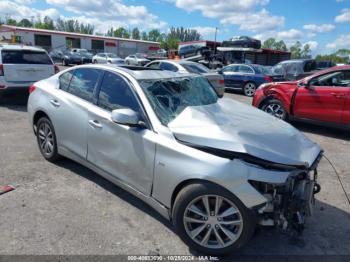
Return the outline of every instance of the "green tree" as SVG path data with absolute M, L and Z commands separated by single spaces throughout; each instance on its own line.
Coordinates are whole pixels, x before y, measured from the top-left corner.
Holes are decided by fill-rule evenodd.
M 148 34 L 148 39 L 151 41 L 159 41 L 160 43 L 161 34 L 159 30 L 155 29 L 151 30 L 150 30 Z
M 114 34 L 114 30 L 112 26 L 108 31 L 107 30 L 106 36 L 112 37 Z
M 319 61 L 332 62 L 336 64 L 338 63 L 343 64 L 350 62 L 348 61 L 350 60 L 344 57 L 340 57 L 335 54 L 330 54 L 328 55 L 317 55 L 315 59 L 317 60 L 315 61 Z
M 201 39 L 201 35 L 199 34 L 197 30 L 193 29 L 187 29 L 183 27 L 171 27 L 167 37 L 170 38 L 174 39 L 176 38 L 180 40 L 182 42 L 193 41 L 197 41 Z
M 136 26 L 134 29 L 133 27 L 132 34 L 132 39 L 138 40 L 141 39 L 140 32 L 140 31 Z
M 113 36 L 115 37 L 126 38 L 130 38 L 130 34 L 129 34 L 128 30 L 122 27 L 120 27 L 114 31 Z
M 301 41 L 297 41 L 295 44 L 290 47 L 291 57 L 293 59 L 300 59 L 302 56 L 302 46 L 300 42 Z
M 141 34 L 141 39 L 146 41 L 149 40 L 147 32 L 144 32 L 144 30 Z
M 284 41 L 282 40 L 281 40 L 275 44 L 275 49 L 278 50 L 282 51 L 286 51 L 288 50 L 286 45 Z
M 31 22 L 27 19 L 22 19 L 17 25 L 21 27 L 31 27 L 33 26 Z
M 79 32 L 85 34 L 93 34 L 94 32 L 94 26 L 90 24 L 86 23 L 88 24 L 80 23 L 80 28 Z
M 263 42 L 262 47 L 262 48 L 271 49 L 275 49 L 276 43 L 276 42 L 275 38 L 269 38 Z
M 269 38 L 263 42 L 262 48 L 278 50 L 285 51 L 287 51 L 287 47 L 284 41 L 282 40 L 278 41 L 277 42 L 275 38 Z
M 9 25 L 17 26 L 15 25 L 17 25 L 17 21 L 15 19 L 9 18 L 6 20 L 6 24 Z
M 309 44 L 305 44 L 303 47 L 302 51 L 301 52 L 301 58 L 311 58 L 311 49 Z

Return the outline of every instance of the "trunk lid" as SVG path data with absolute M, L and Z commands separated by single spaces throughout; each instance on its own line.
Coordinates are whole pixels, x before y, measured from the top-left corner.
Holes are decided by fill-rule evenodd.
M 207 73 L 203 73 L 202 76 L 203 76 L 208 79 L 208 80 L 214 88 L 224 87 L 224 80 L 223 76 L 215 72 L 209 72 Z

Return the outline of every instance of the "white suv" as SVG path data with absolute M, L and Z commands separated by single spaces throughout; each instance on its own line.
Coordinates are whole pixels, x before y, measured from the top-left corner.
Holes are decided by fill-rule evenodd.
M 6 44 L 0 44 L 0 97 L 6 93 L 15 92 L 28 89 L 34 82 L 50 77 L 59 71 L 58 67 L 53 62 L 46 51 L 40 48 L 34 47 Z

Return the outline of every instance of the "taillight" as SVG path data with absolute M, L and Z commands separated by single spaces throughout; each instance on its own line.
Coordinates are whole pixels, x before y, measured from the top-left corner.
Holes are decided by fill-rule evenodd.
M 220 85 L 224 85 L 225 83 L 224 79 L 220 79 L 219 82 Z
M 4 76 L 4 71 L 3 64 L 0 64 L 0 76 Z
M 29 94 L 30 94 L 35 91 L 36 87 L 33 85 L 29 87 Z
M 266 82 L 273 82 L 273 81 L 272 77 L 268 76 L 265 76 L 264 79 Z
M 59 72 L 60 71 L 59 67 L 55 64 L 54 66 L 54 70 L 55 74 Z

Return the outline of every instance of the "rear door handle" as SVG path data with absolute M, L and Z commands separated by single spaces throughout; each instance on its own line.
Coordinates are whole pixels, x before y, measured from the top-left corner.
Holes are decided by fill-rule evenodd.
M 96 120 L 89 120 L 89 122 L 90 126 L 91 126 L 95 128 L 102 128 L 102 124 L 98 121 Z
M 50 102 L 53 106 L 58 107 L 60 106 L 60 104 L 57 100 L 53 99 L 51 100 L 50 101 Z

